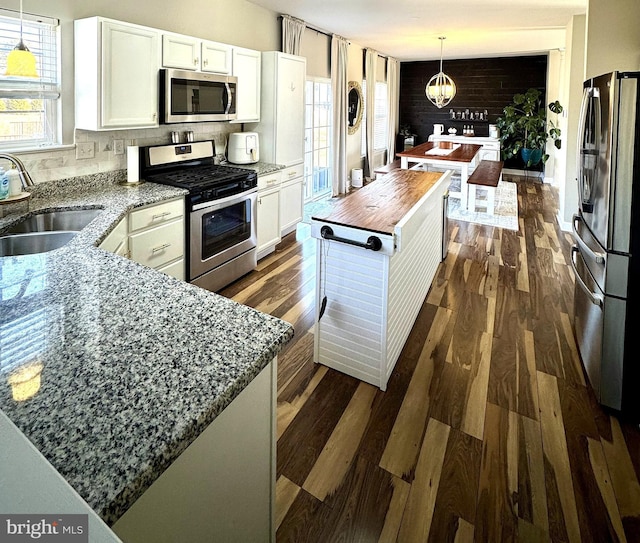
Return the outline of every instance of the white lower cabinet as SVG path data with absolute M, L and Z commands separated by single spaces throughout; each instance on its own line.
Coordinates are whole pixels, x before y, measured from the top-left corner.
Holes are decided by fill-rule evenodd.
M 303 163 L 287 168 L 282 173 L 282 183 L 280 189 L 280 211 L 279 215 L 280 221 L 280 233 L 282 237 L 295 230 L 297 225 L 303 219 L 303 203 L 304 199 L 303 180 L 303 170 L 304 168 Z
M 256 216 L 257 228 L 257 259 L 262 258 L 273 251 L 276 245 L 281 241 L 280 228 L 280 194 L 281 172 L 277 171 L 270 174 L 263 175 L 258 177 L 258 192 Z
M 180 198 L 157 204 L 150 205 L 134 210 L 116 226 L 99 246 L 104 249 L 129 258 L 138 263 L 158 270 L 181 280 L 185 279 L 184 251 L 185 239 L 184 212 L 184 199 Z
M 275 358 L 217 417 L 186 449 L 113 526 L 113 530 L 122 540 L 130 543 L 201 542 L 209 541 L 232 542 L 275 542 L 276 381 L 277 362 Z
M 107 251 L 117 254 L 121 256 L 128 257 L 129 250 L 128 241 L 128 218 L 124 217 L 103 241 L 100 245 L 101 248 Z

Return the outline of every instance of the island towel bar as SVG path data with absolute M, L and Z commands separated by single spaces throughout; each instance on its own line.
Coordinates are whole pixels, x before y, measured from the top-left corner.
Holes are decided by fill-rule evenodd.
M 332 228 L 326 225 L 321 228 L 321 237 L 328 240 L 336 241 L 356 246 L 375 251 L 379 251 L 382 247 L 382 242 L 377 236 L 370 236 L 365 243 L 360 242 L 336 236 L 334 236 Z

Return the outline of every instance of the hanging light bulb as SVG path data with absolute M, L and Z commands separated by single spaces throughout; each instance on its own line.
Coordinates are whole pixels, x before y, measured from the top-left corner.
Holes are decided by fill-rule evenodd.
M 426 95 L 431 102 L 439 108 L 442 108 L 448 105 L 452 100 L 456 93 L 456 86 L 452 79 L 442 71 L 443 57 L 443 41 L 447 38 L 443 37 L 439 37 L 441 44 L 440 72 L 432 77 L 427 84 L 425 91 Z
M 22 0 L 20 0 L 20 40 L 13 50 L 9 54 L 7 58 L 7 64 L 5 76 L 38 77 L 36 66 L 36 59 L 34 55 L 23 42 L 23 17 Z

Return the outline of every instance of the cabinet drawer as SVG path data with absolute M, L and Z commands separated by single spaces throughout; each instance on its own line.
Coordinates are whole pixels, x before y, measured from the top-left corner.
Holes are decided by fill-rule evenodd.
M 130 235 L 130 245 L 131 259 L 143 265 L 155 268 L 163 265 L 182 256 L 184 252 L 184 220 L 177 220 L 140 233 Z
M 185 280 L 184 265 L 184 258 L 177 261 L 157 268 L 157 270 L 173 277 L 180 280 Z
M 282 172 L 278 171 L 273 173 L 264 175 L 258 177 L 258 190 L 277 187 L 281 182 L 281 173 Z
M 144 228 L 157 225 L 169 220 L 184 216 L 184 201 L 180 199 L 135 210 L 130 213 L 130 231 L 132 232 Z
M 287 168 L 282 171 L 282 182 L 284 183 L 295 178 L 303 176 L 304 169 L 304 165 L 302 163 L 297 165 L 291 166 Z

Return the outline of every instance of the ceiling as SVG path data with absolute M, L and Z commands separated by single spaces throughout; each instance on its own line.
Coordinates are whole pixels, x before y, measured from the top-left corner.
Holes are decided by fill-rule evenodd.
M 325 32 L 338 34 L 363 47 L 370 47 L 382 54 L 394 57 L 402 61 L 440 59 L 440 36 L 446 37 L 443 46 L 443 58 L 474 58 L 533 54 L 564 48 L 566 27 L 573 15 L 586 13 L 587 0 L 464 0 L 249 0 L 253 3 L 273 11 L 302 19 L 310 26 Z

